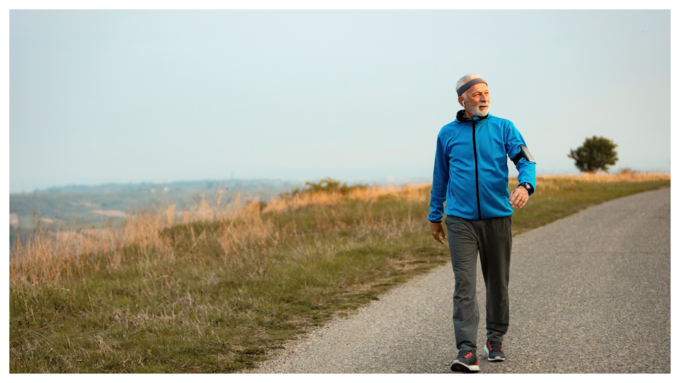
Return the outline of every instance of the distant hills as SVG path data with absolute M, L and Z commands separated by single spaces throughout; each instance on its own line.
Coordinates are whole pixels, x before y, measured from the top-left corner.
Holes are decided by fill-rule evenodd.
M 179 209 L 194 202 L 204 196 L 211 200 L 221 186 L 225 187 L 227 200 L 232 198 L 239 189 L 243 197 L 250 198 L 257 196 L 264 202 L 279 194 L 304 185 L 303 181 L 293 181 L 262 179 L 241 180 L 235 179 L 217 180 L 131 183 L 111 183 L 99 185 L 70 185 L 50 188 L 29 193 L 10 194 L 10 228 L 32 229 L 38 221 L 43 225 L 93 226 L 98 227 L 108 223 L 112 224 L 121 223 L 126 214 L 138 209 L 150 208 L 159 204 L 177 203 Z
M 293 181 L 262 179 L 247 179 L 245 180 L 233 179 L 219 180 L 181 181 L 170 182 L 160 181 L 137 183 L 110 183 L 98 185 L 70 185 L 48 188 L 44 190 L 38 190 L 38 193 L 73 193 L 96 192 L 147 192 L 154 193 L 154 190 L 159 192 L 166 189 L 181 190 L 186 190 L 207 191 L 212 190 L 222 185 L 228 188 L 239 188 L 244 192 L 264 192 L 268 194 L 290 189 L 294 187 L 299 187 L 305 183 L 301 181 Z

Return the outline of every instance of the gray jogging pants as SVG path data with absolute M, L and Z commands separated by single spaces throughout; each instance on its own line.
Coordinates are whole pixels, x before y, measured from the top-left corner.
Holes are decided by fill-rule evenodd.
M 457 348 L 476 351 L 477 345 L 476 341 L 479 322 L 479 313 L 476 295 L 476 274 L 477 254 L 479 253 L 482 271 L 486 287 L 486 319 L 487 339 L 501 342 L 509 326 L 509 306 L 508 289 L 511 249 L 512 245 L 511 226 L 511 216 L 479 220 L 468 220 L 447 215 L 445 222 L 447 227 L 450 251 L 455 279 L 455 289 L 453 299 L 453 321 Z

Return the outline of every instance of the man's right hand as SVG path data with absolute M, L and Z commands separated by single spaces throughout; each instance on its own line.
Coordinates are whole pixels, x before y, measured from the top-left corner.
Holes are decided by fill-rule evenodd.
M 444 239 L 446 239 L 446 233 L 441 222 L 436 223 L 431 221 L 430 226 L 431 234 L 432 234 L 435 240 L 443 244 L 444 244 L 443 238 Z

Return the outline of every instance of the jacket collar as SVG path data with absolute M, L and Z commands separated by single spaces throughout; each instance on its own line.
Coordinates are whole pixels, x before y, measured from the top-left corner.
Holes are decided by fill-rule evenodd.
M 489 117 L 489 114 L 483 117 L 478 117 L 476 116 L 471 119 L 467 118 L 465 114 L 465 110 L 464 109 L 457 112 L 456 119 L 461 122 L 478 121 L 483 120 Z

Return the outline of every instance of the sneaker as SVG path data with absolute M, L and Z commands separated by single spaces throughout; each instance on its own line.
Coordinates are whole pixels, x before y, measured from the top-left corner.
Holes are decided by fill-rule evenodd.
M 464 349 L 459 351 L 458 356 L 452 363 L 450 367 L 452 371 L 457 371 L 469 373 L 472 372 L 479 372 L 478 360 L 474 351 L 466 350 Z
M 502 342 L 499 342 L 487 340 L 487 341 L 484 347 L 484 351 L 488 354 L 488 361 L 493 362 L 501 362 L 506 360 L 505 355 L 503 352 L 503 347 Z

